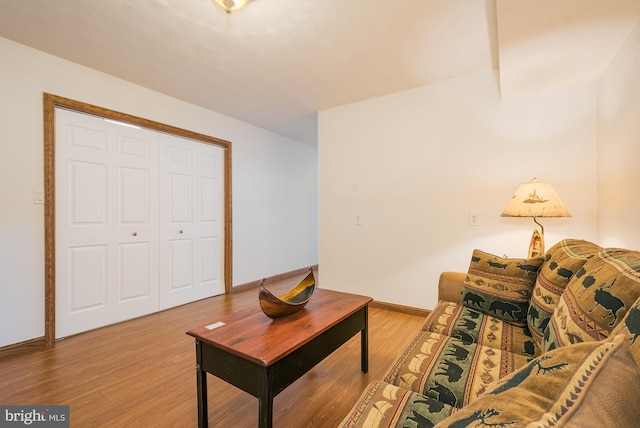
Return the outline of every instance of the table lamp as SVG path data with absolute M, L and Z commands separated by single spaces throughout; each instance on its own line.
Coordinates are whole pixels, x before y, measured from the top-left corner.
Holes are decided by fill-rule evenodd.
M 529 248 L 528 257 L 534 257 L 543 256 L 545 251 L 544 238 L 544 227 L 537 221 L 536 217 L 571 217 L 571 215 L 564 206 L 557 193 L 549 183 L 545 182 L 540 182 L 535 178 L 529 182 L 521 184 L 501 214 L 502 217 L 532 217 L 534 222 L 540 227 L 540 231 L 534 229 Z

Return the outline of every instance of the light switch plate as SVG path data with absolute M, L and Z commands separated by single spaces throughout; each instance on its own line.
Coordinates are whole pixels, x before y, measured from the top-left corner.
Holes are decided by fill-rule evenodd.
M 45 202 L 45 197 L 44 190 L 42 189 L 33 189 L 32 191 L 32 195 L 33 203 L 36 204 L 44 204 Z

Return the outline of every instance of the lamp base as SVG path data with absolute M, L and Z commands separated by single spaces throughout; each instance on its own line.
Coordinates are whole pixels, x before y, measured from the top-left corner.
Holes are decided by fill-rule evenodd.
M 528 258 L 540 257 L 544 257 L 545 249 L 544 238 L 542 234 L 537 230 L 539 229 L 534 229 L 531 239 L 528 252 Z

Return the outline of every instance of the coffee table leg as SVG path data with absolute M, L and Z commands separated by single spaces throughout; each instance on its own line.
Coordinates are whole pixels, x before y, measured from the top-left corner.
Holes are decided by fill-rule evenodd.
M 198 428 L 208 428 L 208 411 L 207 388 L 207 381 L 206 377 L 207 373 L 202 369 L 201 360 L 201 349 L 202 345 L 200 341 L 196 339 L 196 365 L 197 387 L 198 424 Z
M 273 408 L 273 396 L 269 393 L 268 393 L 259 398 L 259 428 L 272 428 Z
M 364 374 L 368 372 L 368 306 L 364 306 L 364 327 L 361 333 L 361 370 Z

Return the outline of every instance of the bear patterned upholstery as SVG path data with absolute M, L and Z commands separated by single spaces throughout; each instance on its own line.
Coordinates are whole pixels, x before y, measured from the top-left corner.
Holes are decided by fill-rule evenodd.
M 602 248 L 585 240 L 565 239 L 548 250 L 540 265 L 538 259 L 509 259 L 474 250 L 467 274 L 444 272 L 440 279 L 440 287 L 448 285 L 447 296 L 458 297 L 457 301 L 441 300 L 427 317 L 420 330 L 398 356 L 381 381 L 371 383 L 339 427 L 356 428 L 398 428 L 492 426 L 530 426 L 541 427 L 564 426 L 640 426 L 640 406 L 636 404 L 640 391 L 640 252 L 621 249 Z M 521 299 L 526 296 L 527 307 Z
M 620 335 L 603 342 L 589 342 L 556 349 L 540 357 L 493 385 L 484 396 L 437 424 L 436 428 L 455 427 L 611 427 L 636 427 L 640 421 L 640 408 L 637 404 L 637 399 L 640 395 L 640 373 L 629 351 L 629 346 L 624 335 Z
M 527 314 L 531 296 L 536 280 L 538 271 L 545 258 L 540 257 L 525 259 L 512 259 L 499 257 L 476 249 L 473 252 L 461 296 L 461 303 L 472 308 L 476 308 L 482 312 L 515 325 L 527 326 Z
M 474 343 L 500 350 L 508 351 L 533 357 L 539 355 L 539 349 L 535 344 L 527 327 L 517 326 L 454 302 L 440 301 L 423 325 L 422 330 L 439 333 L 445 335 L 458 338 L 464 342 Z
M 634 358 L 636 365 L 640 367 L 640 340 L 638 340 L 640 336 L 640 297 L 627 312 L 624 318 L 612 332 L 611 335 L 613 337 L 619 334 L 624 335 L 627 339 L 633 359 Z
M 543 350 L 547 351 L 558 347 L 585 341 L 599 341 L 607 338 L 624 317 L 626 313 L 640 296 L 640 253 L 622 249 L 603 249 L 585 263 L 568 284 L 553 315 L 543 338 Z
M 357 426 L 361 426 L 369 428 L 388 427 L 432 427 L 450 415 L 453 411 L 453 407 L 421 394 L 379 381 L 369 384 L 354 407 L 354 411 L 345 418 L 340 425 L 341 428 L 351 428 Z
M 590 258 L 601 250 L 600 246 L 584 240 L 566 239 L 558 243 L 549 249 L 545 256 L 545 261 L 538 273 L 529 307 L 527 321 L 528 327 L 534 340 L 538 346 L 542 345 L 543 335 L 554 311 L 560 301 L 560 297 L 568 283 Z
M 528 363 L 531 357 L 480 345 L 437 333 L 425 331 L 418 334 L 398 357 L 383 380 L 388 383 L 431 397 L 454 407 L 463 407 L 486 391 L 488 385 Z

